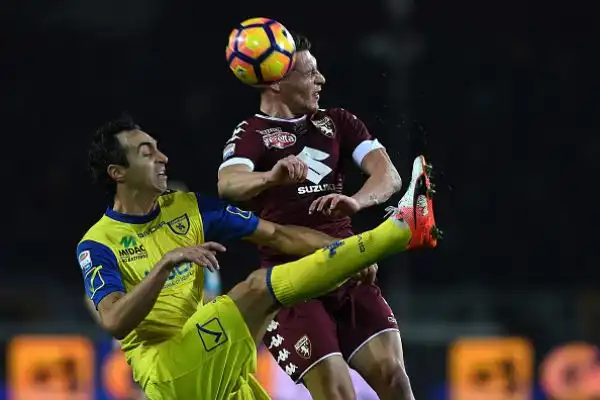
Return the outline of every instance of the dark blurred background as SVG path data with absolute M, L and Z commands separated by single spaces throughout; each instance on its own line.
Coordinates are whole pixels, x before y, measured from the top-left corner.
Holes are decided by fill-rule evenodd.
M 422 152 L 434 163 L 438 193 L 435 213 L 447 237 L 435 251 L 401 255 L 383 263 L 379 275 L 385 294 L 402 323 L 409 372 L 419 399 L 427 398 L 446 384 L 450 372 L 446 363 L 448 345 L 463 336 L 526 337 L 535 349 L 535 371 L 552 348 L 582 339 L 593 345 L 600 341 L 600 272 L 595 244 L 594 190 L 600 144 L 595 123 L 598 110 L 596 18 L 592 6 L 583 2 L 394 0 L 305 2 L 260 1 L 72 0 L 21 1 L 5 0 L 0 4 L 0 73 L 3 91 L 0 102 L 5 138 L 5 231 L 3 268 L 8 279 L 0 282 L 0 339 L 6 346 L 17 333 L 80 333 L 99 341 L 106 336 L 95 327 L 83 304 L 83 287 L 74 248 L 85 231 L 101 216 L 106 206 L 102 191 L 90 185 L 86 170 L 87 143 L 96 126 L 127 111 L 158 140 L 170 159 L 169 175 L 195 190 L 216 195 L 216 176 L 223 145 L 238 122 L 258 109 L 258 93 L 236 81 L 224 62 L 224 48 L 231 27 L 250 16 L 270 16 L 311 38 L 319 65 L 328 80 L 322 99 L 322 106 L 343 106 L 358 115 L 387 148 L 407 184 L 412 157 Z M 225 291 L 256 267 L 256 250 L 242 243 L 222 261 Z M 382 218 L 382 210 L 372 209 L 355 216 L 357 229 L 371 228 Z M 358 187 L 362 179 L 357 171 L 350 179 L 348 191 Z M 11 363 L 2 363 L 1 376 L 10 376 Z

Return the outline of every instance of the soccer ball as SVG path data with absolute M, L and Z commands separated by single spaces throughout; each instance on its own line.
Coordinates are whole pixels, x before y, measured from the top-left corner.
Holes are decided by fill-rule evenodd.
M 293 67 L 295 60 L 295 45 L 292 35 L 281 23 L 269 18 L 260 17 L 245 20 L 231 32 L 226 50 L 226 59 L 232 72 L 244 83 L 250 85 L 256 85 L 269 84 L 281 80 Z

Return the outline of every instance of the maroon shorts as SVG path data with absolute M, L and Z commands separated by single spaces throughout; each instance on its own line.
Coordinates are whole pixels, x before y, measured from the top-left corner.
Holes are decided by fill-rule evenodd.
M 378 286 L 365 284 L 356 285 L 355 281 L 351 281 L 319 299 L 307 301 L 290 308 L 283 308 L 269 325 L 263 341 L 281 368 L 297 383 L 302 379 L 306 372 L 320 361 L 332 355 L 342 355 L 348 363 L 355 352 L 373 337 L 387 330 L 397 330 L 398 326 L 394 314 L 382 295 Z

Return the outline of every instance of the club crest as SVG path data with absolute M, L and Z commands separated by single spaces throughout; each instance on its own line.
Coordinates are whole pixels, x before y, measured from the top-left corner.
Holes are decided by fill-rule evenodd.
M 187 213 L 170 221 L 167 224 L 171 230 L 175 233 L 179 235 L 185 235 L 188 233 L 190 226 L 190 222 Z
M 324 135 L 330 138 L 335 138 L 335 125 L 333 121 L 329 116 L 326 116 L 321 119 L 317 120 L 311 119 L 311 123 Z
M 312 349 L 311 342 L 307 335 L 304 335 L 298 340 L 294 346 L 296 351 L 299 356 L 305 359 L 309 359 L 311 357 Z

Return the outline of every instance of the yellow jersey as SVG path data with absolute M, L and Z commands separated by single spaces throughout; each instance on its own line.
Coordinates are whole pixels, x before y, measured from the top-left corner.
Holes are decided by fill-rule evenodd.
M 88 230 L 77 247 L 77 255 L 83 276 L 86 293 L 97 307 L 103 298 L 113 292 L 128 292 L 141 281 L 167 252 L 177 248 L 197 245 L 209 241 L 223 242 L 252 235 L 258 225 L 258 218 L 251 213 L 226 204 L 215 198 L 194 193 L 170 191 L 160 196 L 154 210 L 147 215 L 139 216 L 122 214 L 108 208 L 102 218 Z M 153 366 L 153 347 L 177 335 L 187 321 L 202 303 L 204 280 L 203 267 L 190 263 L 185 263 L 174 268 L 151 311 L 143 321 L 121 341 L 121 346 L 132 369 L 135 381 L 141 382 L 147 379 Z

